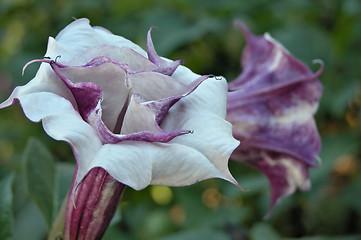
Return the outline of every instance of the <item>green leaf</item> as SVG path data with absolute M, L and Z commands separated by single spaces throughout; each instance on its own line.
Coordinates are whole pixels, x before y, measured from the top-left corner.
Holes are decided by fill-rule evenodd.
M 12 192 L 12 188 L 11 188 L 14 177 L 14 176 L 15 175 L 11 174 L 6 177 L 0 181 L 0 227 L 0 239 L 5 239 L 10 237 L 14 234 L 12 234 L 13 221 L 12 204 L 13 196 Z
M 54 161 L 51 154 L 41 142 L 34 138 L 32 138 L 28 141 L 23 157 L 25 164 L 25 175 L 28 192 L 33 201 L 36 203 L 42 213 L 49 228 L 51 227 L 55 212 L 56 202 L 57 198 L 55 188 L 55 166 Z
M 251 229 L 250 234 L 253 237 L 250 239 L 259 240 L 265 239 L 272 240 L 276 240 L 280 239 L 280 236 L 278 234 L 269 224 L 265 223 L 258 223 Z
M 33 201 L 29 201 L 19 209 L 16 213 L 13 230 L 13 237 L 9 240 L 21 240 L 25 239 L 30 240 L 34 240 L 45 239 L 46 233 L 46 224 L 44 218 L 41 213 L 39 209 Z M 14 180 L 14 186 L 17 184 Z M 15 208 L 14 211 L 15 213 Z

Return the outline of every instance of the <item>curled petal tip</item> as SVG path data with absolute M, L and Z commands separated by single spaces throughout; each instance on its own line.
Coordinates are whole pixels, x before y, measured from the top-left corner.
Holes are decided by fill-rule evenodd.
M 33 63 L 39 62 L 43 62 L 50 63 L 52 61 L 49 57 L 45 57 L 42 59 L 35 59 L 30 61 L 25 64 L 22 70 L 22 76 L 23 76 L 25 71 L 27 67 Z
M 192 134 L 194 133 L 194 130 L 180 130 L 179 133 L 179 135 Z
M 61 55 L 57 55 L 54 61 L 57 62 L 57 60 L 61 58 Z
M 153 29 L 159 29 L 159 27 L 157 26 L 151 26 L 149 30 L 149 32 Z
M 311 62 L 314 64 L 320 64 L 320 67 L 315 74 L 316 77 L 319 77 L 322 73 L 324 69 L 324 62 L 322 60 L 318 59 L 315 59 Z
M 207 75 L 203 75 L 202 77 L 206 78 L 204 79 L 210 78 L 214 78 L 214 79 L 219 81 L 223 79 L 225 77 L 221 76 L 218 76 L 211 74 Z
M 323 66 L 324 64 L 322 60 L 320 59 L 315 59 L 311 62 L 314 64 L 319 64 Z
M 315 161 L 316 166 L 321 166 L 322 164 L 322 159 L 318 156 L 316 156 Z

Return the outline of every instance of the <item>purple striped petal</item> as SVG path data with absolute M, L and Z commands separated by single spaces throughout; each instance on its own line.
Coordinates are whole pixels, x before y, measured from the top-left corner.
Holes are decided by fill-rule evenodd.
M 288 155 L 276 152 L 266 151 L 255 149 L 248 149 L 242 150 L 238 149 L 233 156 L 236 159 L 242 159 L 243 162 L 251 166 L 264 174 L 269 180 L 271 187 L 271 200 L 270 204 L 271 206 L 265 218 L 269 218 L 272 213 L 274 207 L 279 201 L 283 197 L 290 195 L 295 192 L 297 188 L 305 191 L 310 189 L 309 175 L 308 170 L 309 166 L 305 163 Z
M 317 166 L 317 162 L 321 144 L 317 128 L 313 116 L 317 110 L 320 97 L 322 93 L 322 87 L 318 79 L 323 69 L 323 64 L 315 74 L 305 65 L 294 57 L 279 43 L 267 34 L 263 36 L 256 36 L 250 33 L 243 23 L 237 22 L 240 26 L 248 43 L 242 55 L 242 62 L 243 72 L 234 81 L 229 84 L 229 91 L 227 110 L 227 118 L 233 125 L 233 136 L 242 142 L 233 155 L 234 160 L 247 163 L 264 173 L 269 179 L 272 189 L 271 207 L 275 204 L 279 198 L 286 195 L 295 190 L 295 188 L 289 189 L 290 184 L 294 180 L 288 169 L 293 166 L 302 172 L 304 183 L 296 184 L 304 191 L 308 176 L 307 171 L 309 166 Z M 244 156 L 251 153 L 257 157 L 248 158 Z

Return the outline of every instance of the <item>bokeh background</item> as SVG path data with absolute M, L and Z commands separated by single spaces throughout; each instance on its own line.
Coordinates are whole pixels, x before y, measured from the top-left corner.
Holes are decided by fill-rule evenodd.
M 118 210 L 104 239 L 159 239 L 163 240 L 224 239 L 337 239 L 346 240 L 361 239 L 361 46 L 361 2 L 357 0 L 301 0 L 297 1 L 279 0 L 175 0 L 171 1 L 125 0 L 86 1 L 64 0 L 1 0 L 0 5 L 0 101 L 5 100 L 16 85 L 23 85 L 33 77 L 38 67 L 36 64 L 30 65 L 22 77 L 21 70 L 26 62 L 43 56 L 46 50 L 48 36 L 54 36 L 75 18 L 88 17 L 93 25 L 102 26 L 145 47 L 147 30 L 152 26 L 158 26 L 153 32 L 153 40 L 159 55 L 174 59 L 184 59 L 187 67 L 200 74 L 224 75 L 230 81 L 241 72 L 240 57 L 245 41 L 240 30 L 232 25 L 233 19 L 240 19 L 256 34 L 269 33 L 312 69 L 316 70 L 319 66 L 311 64 L 313 59 L 323 59 L 326 68 L 320 79 L 324 87 L 324 92 L 316 118 L 322 138 L 322 166 L 311 170 L 312 191 L 298 192 L 280 202 L 269 220 L 262 220 L 269 208 L 270 188 L 264 176 L 247 166 L 231 162 L 230 169 L 235 177 L 248 192 L 243 192 L 233 185 L 218 179 L 203 181 L 192 186 L 175 188 L 151 186 L 141 191 L 126 190 Z M 34 137 L 41 143 L 42 155 L 54 161 L 56 208 L 60 205 L 69 186 L 75 161 L 70 148 L 67 144 L 50 139 L 43 131 L 40 123 L 32 123 L 25 118 L 19 104 L 0 111 L 0 182 L 12 173 L 13 181 L 11 192 L 3 192 L 2 200 L 13 193 L 11 209 L 13 213 L 13 239 L 46 239 L 47 224 L 29 191 L 26 172 L 29 151 L 25 151 L 28 140 Z M 52 170 L 37 173 L 43 176 L 52 176 Z M 32 161 L 39 160 L 35 154 Z

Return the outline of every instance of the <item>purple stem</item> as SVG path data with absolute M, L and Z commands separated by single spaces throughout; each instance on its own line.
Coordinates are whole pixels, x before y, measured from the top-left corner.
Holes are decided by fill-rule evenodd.
M 117 181 L 112 177 L 102 168 L 94 168 L 88 173 L 76 190 L 73 195 L 72 192 L 74 187 L 75 177 L 78 169 L 76 168 L 67 204 L 65 219 L 64 240 L 84 240 L 82 239 L 90 240 L 101 239 L 105 232 L 111 220 L 115 213 L 120 201 L 123 192 L 127 186 Z

